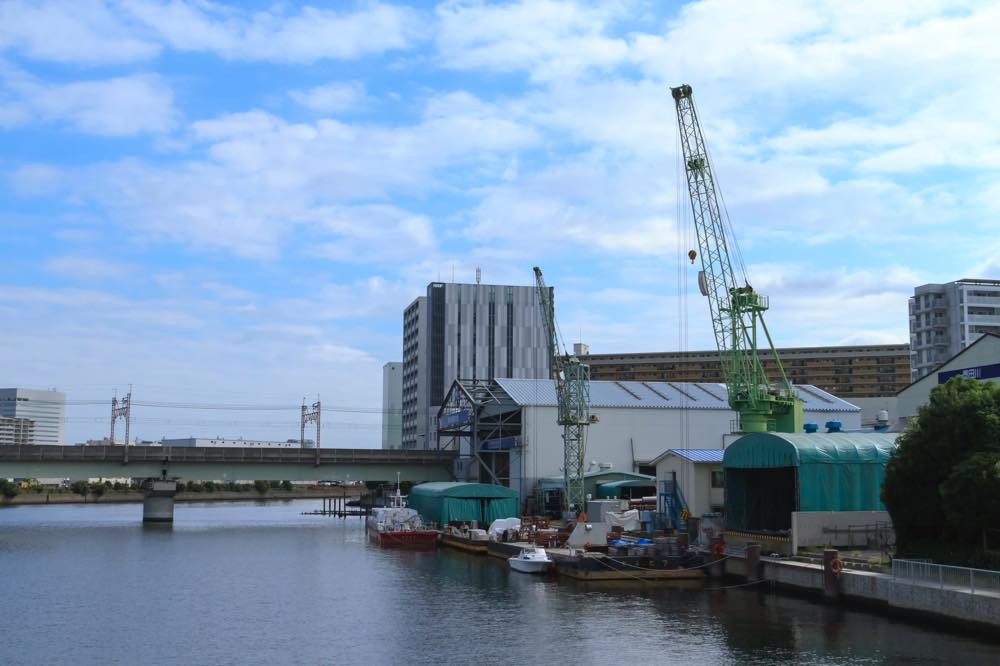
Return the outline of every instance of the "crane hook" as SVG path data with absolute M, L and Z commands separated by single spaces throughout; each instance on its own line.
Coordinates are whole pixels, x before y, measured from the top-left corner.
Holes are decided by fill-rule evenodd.
M 692 249 L 692 250 L 689 251 L 688 256 L 692 264 L 693 264 L 697 255 L 696 251 Z

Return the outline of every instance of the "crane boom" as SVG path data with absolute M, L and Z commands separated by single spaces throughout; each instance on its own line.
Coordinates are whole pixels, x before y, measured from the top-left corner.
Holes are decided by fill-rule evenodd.
M 802 432 L 802 405 L 787 378 L 762 316 L 769 306 L 767 297 L 754 291 L 744 273 L 741 284 L 734 273 L 725 231 L 725 223 L 706 146 L 689 85 L 670 88 L 675 102 L 688 188 L 702 265 L 698 286 L 708 298 L 713 328 L 729 395 L 729 404 L 740 416 L 739 432 Z M 776 385 L 769 384 L 758 350 L 758 322 L 773 355 L 781 378 Z
M 540 268 L 534 267 L 536 289 L 546 328 L 548 349 L 550 354 L 550 374 L 556 385 L 558 408 L 558 424 L 563 426 L 564 454 L 564 489 L 563 496 L 564 508 L 568 511 L 583 511 L 585 507 L 584 471 L 587 427 L 591 423 L 590 406 L 589 367 L 572 354 L 567 353 L 561 344 L 555 321 L 554 304 L 551 291 L 546 285 Z

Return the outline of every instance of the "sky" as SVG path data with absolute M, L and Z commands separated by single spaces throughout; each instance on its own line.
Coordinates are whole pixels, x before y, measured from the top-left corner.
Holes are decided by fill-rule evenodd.
M 133 435 L 298 438 L 298 403 L 323 400 L 323 446 L 380 446 L 381 365 L 401 358 L 402 310 L 434 280 L 489 283 L 531 285 L 536 264 L 555 291 L 557 318 L 568 343 L 583 339 L 594 353 L 709 349 L 714 345 L 707 310 L 687 255 L 694 233 L 678 163 L 678 131 L 669 86 L 690 83 L 739 249 L 754 287 L 771 298 L 767 324 L 778 347 L 907 342 L 907 299 L 916 285 L 971 277 L 1000 278 L 1000 6 L 994 2 L 758 0 L 666 2 L 225 3 L 196 0 L 0 1 L 0 385 L 60 389 L 68 395 L 66 443 L 107 436 L 109 400 L 134 388 Z M 294 409 L 255 410 L 155 408 L 141 401 L 210 405 L 264 405 Z

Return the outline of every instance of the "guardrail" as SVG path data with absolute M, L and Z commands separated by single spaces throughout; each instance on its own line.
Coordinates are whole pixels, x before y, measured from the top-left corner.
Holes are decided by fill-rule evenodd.
M 316 450 L 312 448 L 283 448 L 207 447 L 162 447 L 128 446 L 127 462 L 218 463 L 251 463 L 316 464 Z M 0 462 L 123 462 L 126 451 L 124 446 L 74 446 L 40 445 L 20 446 L 0 445 Z M 457 456 L 457 452 L 368 449 L 321 449 L 319 464 L 449 464 Z
M 923 560 L 892 559 L 892 581 L 947 589 L 975 594 L 983 594 L 1000 595 L 1000 571 L 987 570 L 936 564 Z

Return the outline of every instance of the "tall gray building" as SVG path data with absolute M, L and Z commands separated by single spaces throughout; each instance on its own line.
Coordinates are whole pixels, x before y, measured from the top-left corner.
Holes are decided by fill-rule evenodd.
M 399 362 L 390 362 L 383 365 L 383 397 L 382 420 L 382 449 L 399 449 L 402 445 L 402 390 L 403 364 Z
M 52 390 L 38 390 L 15 388 L 0 389 L 0 417 L 12 419 L 30 419 L 33 423 L 33 439 L 35 444 L 62 445 L 64 437 L 65 394 Z
M 454 379 L 528 378 L 539 379 L 549 377 L 549 362 L 544 319 L 533 286 L 511 286 L 433 282 L 427 286 L 427 295 L 416 299 L 404 312 L 403 333 L 402 416 L 402 447 L 412 449 L 436 448 L 437 444 L 435 416 Z
M 915 288 L 913 297 L 909 298 L 909 315 L 911 374 L 912 382 L 922 378 L 987 332 L 1000 334 L 1000 280 L 980 279 L 963 279 L 945 284 L 926 284 Z

